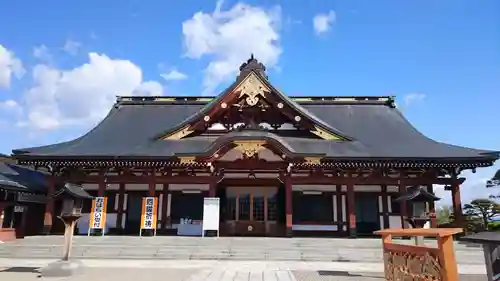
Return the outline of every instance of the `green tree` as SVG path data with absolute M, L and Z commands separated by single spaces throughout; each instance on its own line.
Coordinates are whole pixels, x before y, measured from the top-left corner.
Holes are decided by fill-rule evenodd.
M 438 225 L 445 225 L 450 223 L 453 221 L 452 216 L 452 210 L 451 206 L 443 206 L 439 207 L 436 213 L 436 217 L 438 222 Z
M 493 187 L 500 186 L 500 168 L 493 176 L 491 179 L 486 182 L 486 187 L 489 188 Z
M 494 201 L 489 199 L 474 199 L 469 204 L 465 204 L 464 209 L 465 214 L 469 216 L 472 220 L 476 219 L 480 219 L 483 226 L 485 230 L 488 230 L 488 224 L 492 218 L 500 214 L 500 205 Z

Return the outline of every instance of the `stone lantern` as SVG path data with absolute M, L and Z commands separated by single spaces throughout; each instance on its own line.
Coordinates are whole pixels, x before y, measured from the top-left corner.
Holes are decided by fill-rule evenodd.
M 60 277 L 71 276 L 77 268 L 81 267 L 80 263 L 72 262 L 69 261 L 73 235 L 77 220 L 81 217 L 84 199 L 91 199 L 95 198 L 86 192 L 81 185 L 66 183 L 54 196 L 55 199 L 62 200 L 62 205 L 61 214 L 57 217 L 64 222 L 65 228 L 65 235 L 64 233 L 65 242 L 63 256 L 61 260 L 50 264 L 47 266 L 41 269 L 41 275 L 47 277 Z
M 410 186 L 406 191 L 406 193 L 400 195 L 400 196 L 394 200 L 398 202 L 404 201 L 411 202 L 412 210 L 412 215 L 406 218 L 406 220 L 412 228 L 424 228 L 428 222 L 430 224 L 431 219 L 435 218 L 436 214 L 428 212 L 428 204 L 431 202 L 439 201 L 440 198 L 429 192 L 427 190 L 424 186 Z M 416 237 L 415 242 L 418 245 L 422 243 L 422 237 Z

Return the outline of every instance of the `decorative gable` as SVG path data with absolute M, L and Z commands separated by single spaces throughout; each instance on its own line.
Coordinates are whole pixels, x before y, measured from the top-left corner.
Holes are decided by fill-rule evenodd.
M 163 139 L 173 140 L 204 135 L 212 135 L 223 134 L 238 128 L 259 126 L 278 135 L 308 138 L 318 138 L 328 140 L 349 140 L 349 138 L 336 131 L 327 124 L 309 113 L 270 84 L 265 73 L 265 66 L 252 57 L 240 67 L 240 73 L 233 85 L 220 96 L 209 104 L 198 114 L 172 130 L 161 137 Z M 215 124 L 220 129 L 214 130 Z

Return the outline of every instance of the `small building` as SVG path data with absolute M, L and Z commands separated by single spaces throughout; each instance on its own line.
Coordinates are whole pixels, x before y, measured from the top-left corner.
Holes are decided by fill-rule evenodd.
M 202 219 L 203 197 L 220 197 L 220 235 L 292 236 L 301 235 L 357 236 L 370 233 L 381 228 L 406 227 L 405 219 L 413 210 L 405 201 L 393 202 L 408 186 L 424 186 L 431 194 L 436 184 L 449 186 L 458 223 L 462 221 L 460 186 L 465 179 L 459 177 L 460 171 L 490 166 L 500 157 L 498 152 L 463 147 L 434 141 L 418 131 L 397 108 L 393 97 L 345 96 L 287 96 L 268 80 L 265 67 L 253 57 L 241 65 L 239 74 L 232 85 L 216 97 L 198 96 L 174 97 L 119 97 L 103 121 L 85 135 L 71 141 L 40 147 L 13 150 L 14 155 L 22 164 L 50 168 L 54 175 L 50 179 L 49 193 L 56 192 L 55 184 L 63 182 L 81 183 L 92 196 L 107 196 L 107 220 L 116 232 L 137 234 L 140 225 L 141 199 L 146 196 L 159 196 L 158 233 L 173 231 L 182 222 L 199 223 Z M 54 202 L 50 200 L 45 207 L 45 226 L 51 226 L 55 211 Z
M 45 184 L 45 177 L 42 173 L 26 167 L 15 165 L 15 161 L 7 156 L 0 154 L 0 241 L 3 241 L 41 233 L 43 226 L 45 205 L 46 201 L 47 186 Z

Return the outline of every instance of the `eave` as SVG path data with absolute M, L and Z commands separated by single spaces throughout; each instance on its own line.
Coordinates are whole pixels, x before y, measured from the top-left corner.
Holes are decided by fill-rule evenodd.
M 180 156 L 167 159 L 159 157 L 157 158 L 151 157 L 143 158 L 138 157 L 73 157 L 69 158 L 65 157 L 23 157 L 19 159 L 19 163 L 25 165 L 31 165 L 36 167 L 47 166 L 84 167 L 102 168 L 109 167 L 126 167 L 159 168 L 165 167 L 172 168 L 181 168 L 185 167 L 202 168 L 206 168 L 210 166 L 210 162 L 206 162 L 196 157 L 188 156 Z M 489 159 L 475 159 L 471 160 L 457 159 L 336 159 L 332 161 L 315 156 L 312 160 L 305 157 L 291 162 L 296 168 L 338 168 L 342 169 L 363 168 L 448 168 L 470 169 L 493 166 L 494 160 Z

